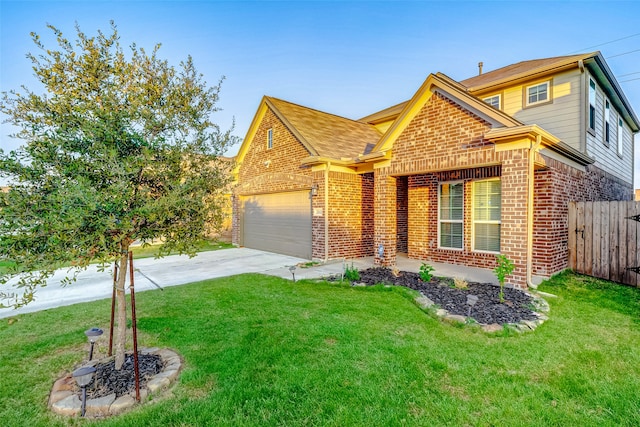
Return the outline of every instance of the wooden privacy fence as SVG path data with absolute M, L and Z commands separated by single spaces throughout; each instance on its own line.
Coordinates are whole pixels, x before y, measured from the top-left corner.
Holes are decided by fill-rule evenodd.
M 568 229 L 569 268 L 580 273 L 633 286 L 640 287 L 640 202 L 628 201 L 614 201 L 610 202 L 569 202 Z

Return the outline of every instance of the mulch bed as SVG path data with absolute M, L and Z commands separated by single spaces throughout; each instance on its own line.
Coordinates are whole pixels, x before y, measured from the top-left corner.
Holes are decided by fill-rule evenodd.
M 453 286 L 453 279 L 433 277 L 430 282 L 423 282 L 417 273 L 401 271 L 397 278 L 389 268 L 378 267 L 359 271 L 360 279 L 356 282 L 371 286 L 381 284 L 401 286 L 416 290 L 450 313 L 465 316 L 469 314 L 469 306 L 467 302 L 467 295 L 477 295 L 478 301 L 471 309 L 471 317 L 481 324 L 494 324 L 517 323 L 523 320 L 534 320 L 538 317 L 533 311 L 532 297 L 523 291 L 505 287 L 504 292 L 505 303 L 501 303 L 499 299 L 499 286 L 488 283 L 469 282 L 467 289 L 458 289 Z
M 115 370 L 115 361 L 113 360 L 95 365 L 96 371 L 94 378 L 87 388 L 87 399 L 100 398 L 114 393 L 119 397 L 135 390 L 135 379 L 133 354 L 127 354 L 125 357 L 125 362 L 120 370 Z M 162 370 L 163 364 L 161 357 L 159 355 L 145 354 L 138 354 L 138 360 L 140 379 L 140 388 L 143 388 L 149 378 L 157 374 Z

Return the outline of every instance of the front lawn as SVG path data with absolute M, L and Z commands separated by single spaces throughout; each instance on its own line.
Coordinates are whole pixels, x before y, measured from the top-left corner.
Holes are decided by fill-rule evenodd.
M 640 350 L 640 290 L 564 273 L 540 288 L 559 297 L 549 299 L 552 318 L 532 333 L 487 335 L 469 327 L 448 325 L 421 312 L 403 288 L 354 288 L 342 285 L 285 280 L 253 273 L 137 294 L 140 342 L 146 346 L 170 347 L 184 356 L 184 370 L 169 396 L 163 396 L 120 417 L 90 423 L 99 426 L 302 425 L 356 426 L 409 425 L 440 426 L 521 426 L 526 425 L 625 426 L 640 425 Z M 108 329 L 109 299 L 4 319 L 0 323 L 0 418 L 5 426 L 86 425 L 82 420 L 66 420 L 47 411 L 47 399 L 53 380 L 86 358 L 85 329 L 96 326 Z M 101 340 L 96 352 L 104 354 L 107 339 Z

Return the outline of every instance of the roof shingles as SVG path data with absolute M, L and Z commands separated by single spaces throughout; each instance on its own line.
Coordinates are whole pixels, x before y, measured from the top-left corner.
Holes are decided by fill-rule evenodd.
M 374 126 L 305 107 L 275 98 L 270 97 L 266 98 L 276 109 L 275 113 L 283 116 L 305 140 L 307 144 L 314 148 L 319 156 L 337 159 L 348 158 L 354 158 L 361 154 L 365 154 L 380 140 L 381 134 Z

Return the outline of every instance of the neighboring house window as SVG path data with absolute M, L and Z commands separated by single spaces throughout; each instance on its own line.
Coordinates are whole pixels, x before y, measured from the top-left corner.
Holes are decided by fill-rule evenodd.
M 550 100 L 549 93 L 549 82 L 546 82 L 526 87 L 526 105 L 529 106 L 540 103 L 546 102 Z
M 484 98 L 483 101 L 488 104 L 492 106 L 497 109 L 500 109 L 500 95 L 495 95 L 495 96 Z
M 619 118 L 618 122 L 617 143 L 617 151 L 618 155 L 622 157 L 623 153 L 623 122 L 621 118 Z
M 596 88 L 594 80 L 590 80 L 589 87 L 589 129 L 595 133 L 595 122 L 596 116 L 595 118 L 596 104 Z
M 500 252 L 501 205 L 501 180 L 489 180 L 487 181 L 478 181 L 473 183 L 473 249 L 476 251 L 495 252 L 496 253 Z
M 608 146 L 610 142 L 610 104 L 608 100 L 605 100 L 605 108 L 604 112 L 605 118 L 604 117 L 605 125 L 605 132 L 604 137 L 606 145 Z
M 463 208 L 464 203 L 463 190 L 464 185 L 461 181 L 457 183 L 440 183 L 439 188 L 439 248 L 463 249 Z
M 267 149 L 272 149 L 273 147 L 273 131 L 272 129 L 268 129 L 267 134 Z

